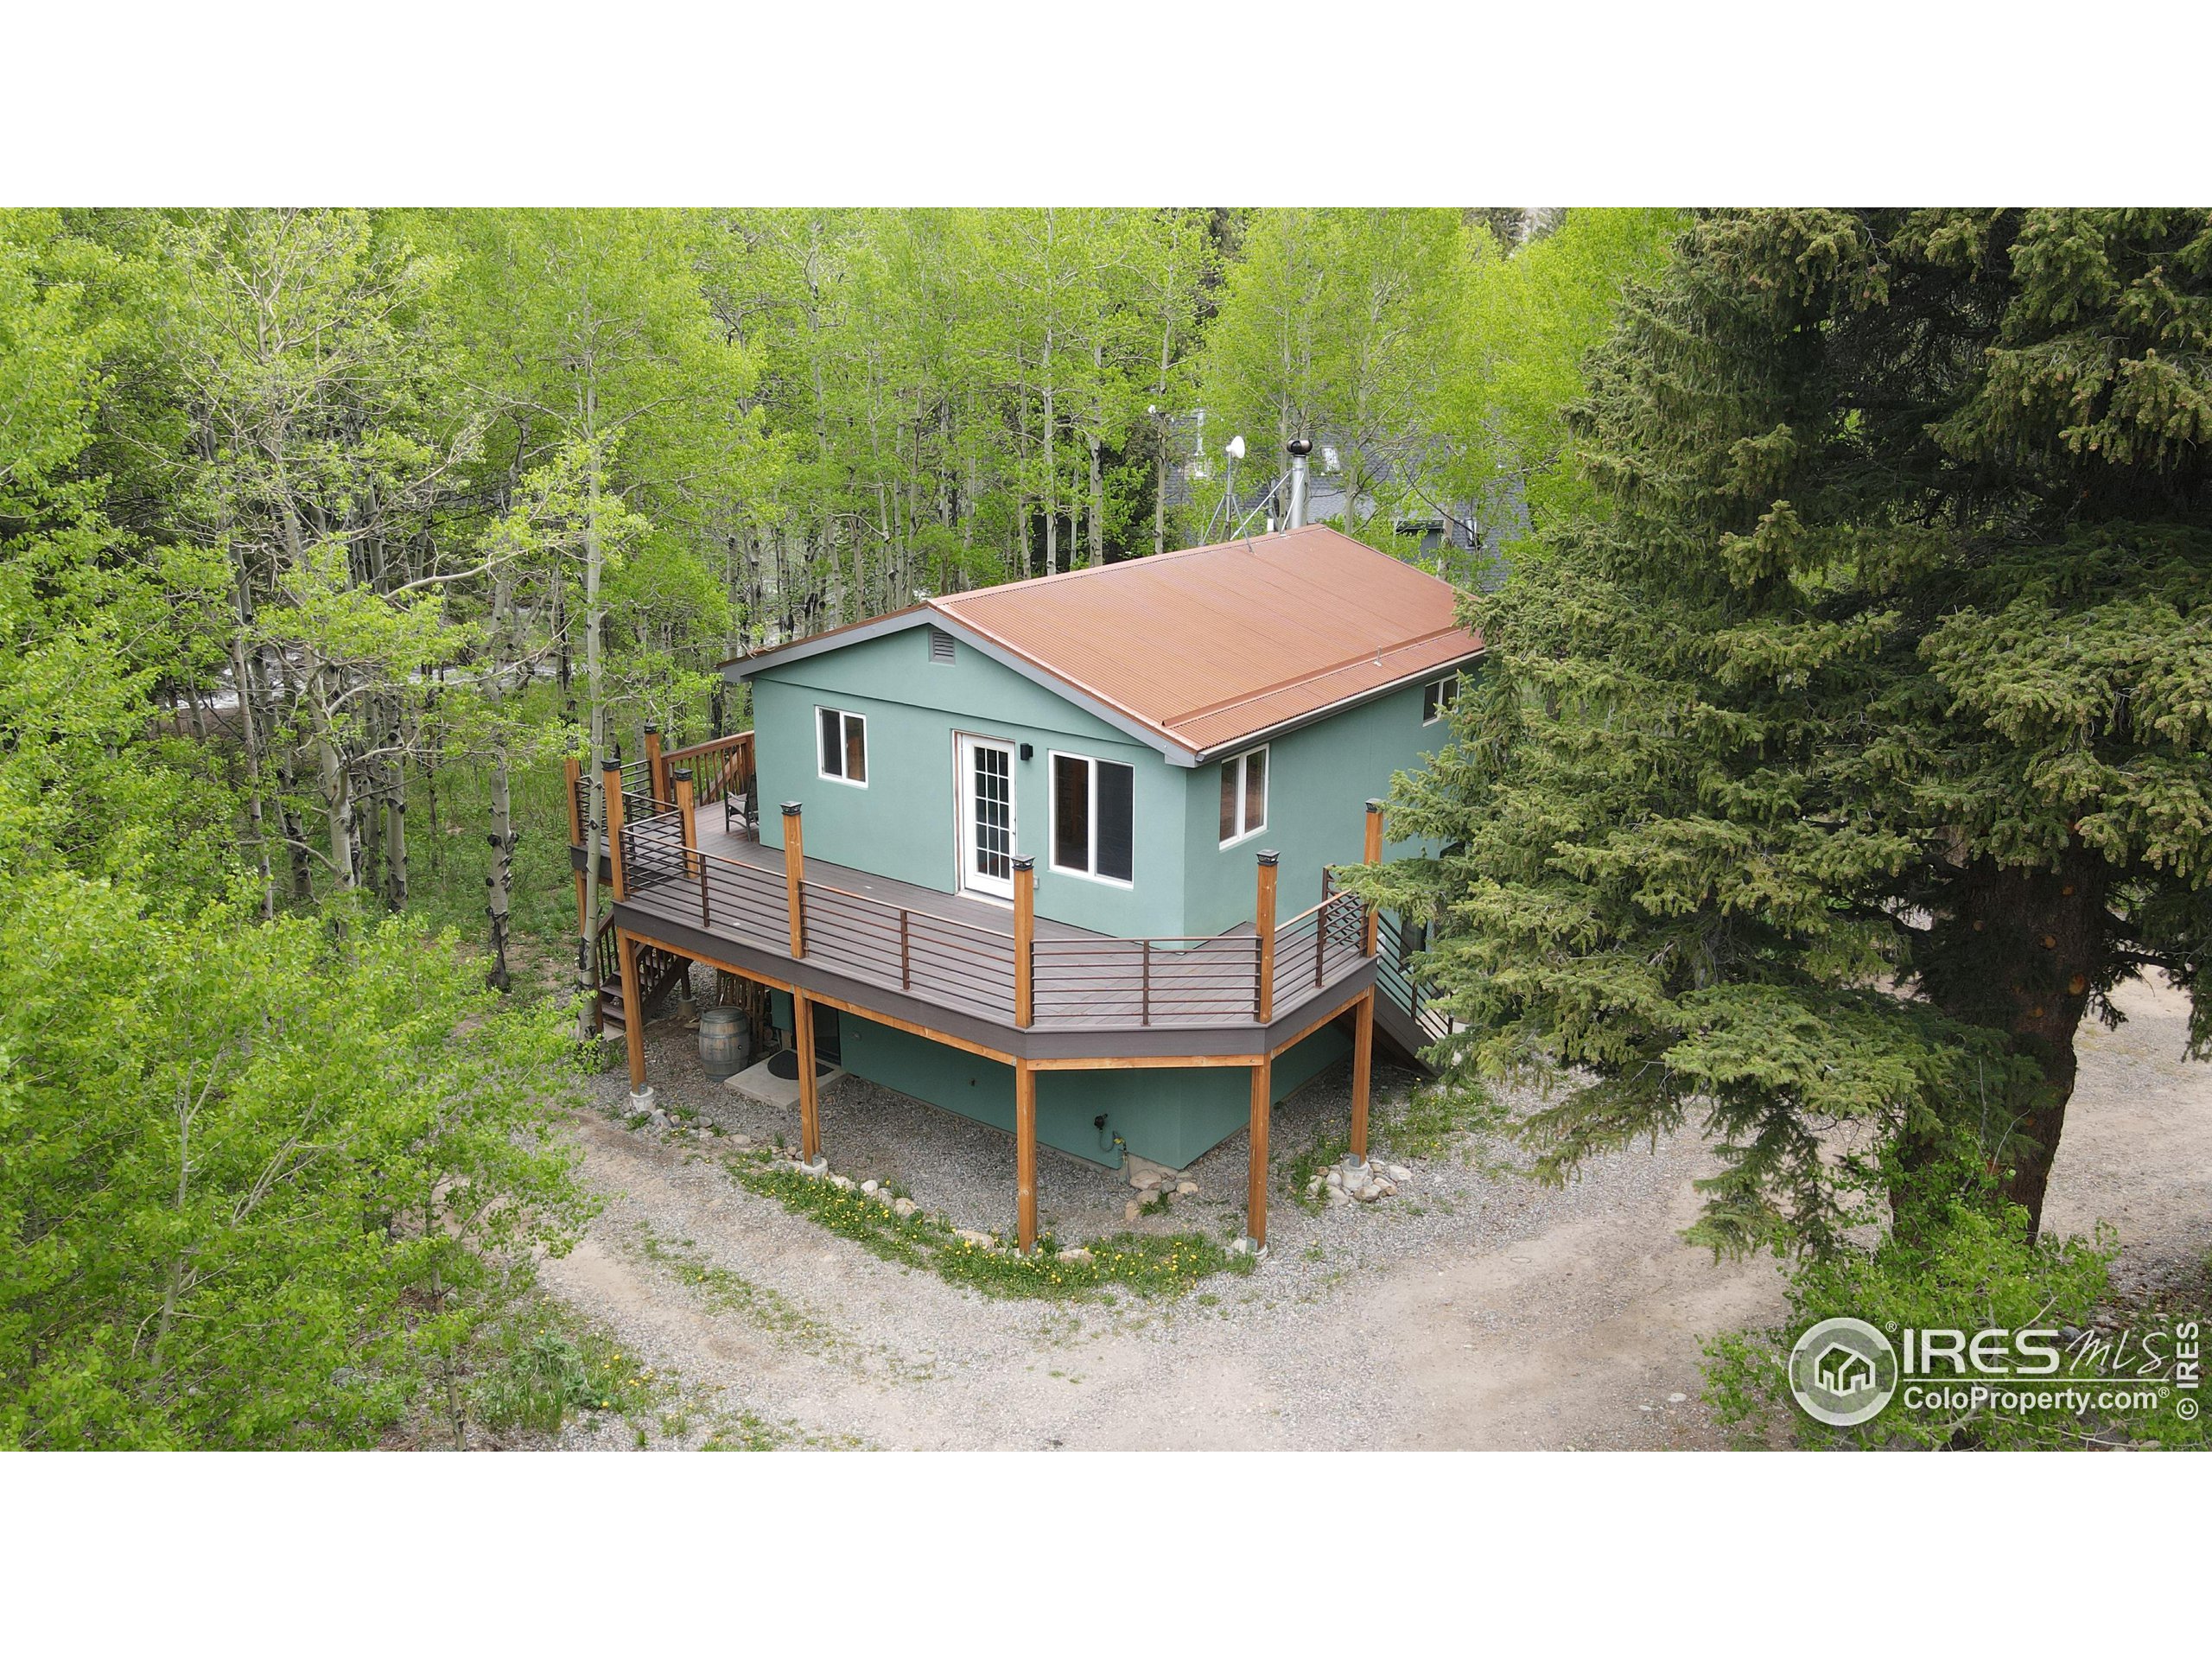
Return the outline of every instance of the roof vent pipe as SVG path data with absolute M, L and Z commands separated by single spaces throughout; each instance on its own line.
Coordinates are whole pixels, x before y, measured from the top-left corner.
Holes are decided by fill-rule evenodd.
M 1287 528 L 1294 530 L 1303 526 L 1306 521 L 1308 486 L 1308 460 L 1313 446 L 1309 440 L 1300 437 L 1290 441 L 1287 448 L 1292 458 L 1290 493 Z

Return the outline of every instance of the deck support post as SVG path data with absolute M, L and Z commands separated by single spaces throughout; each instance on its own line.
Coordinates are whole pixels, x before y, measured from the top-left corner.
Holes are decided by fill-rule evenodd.
M 1276 902 L 1279 853 L 1264 849 L 1257 854 L 1257 882 L 1255 908 L 1255 929 L 1258 943 L 1258 976 L 1255 1019 L 1263 1026 L 1271 1021 L 1273 1011 L 1275 943 Z
M 1014 915 L 1014 1024 L 1021 1028 L 1031 1026 L 1033 1019 L 1033 971 L 1034 920 L 1034 885 L 1033 858 L 1024 856 L 1013 860 Z
M 798 802 L 785 802 L 781 804 L 784 830 L 784 855 L 786 881 L 790 950 L 794 960 L 804 957 L 804 862 L 802 805 Z
M 626 930 L 616 929 L 620 981 L 623 995 L 625 1037 L 631 1091 L 629 1104 L 633 1112 L 650 1110 L 654 1103 L 654 1092 L 646 1081 L 644 1041 L 645 1016 L 637 960 L 637 944 Z
M 688 766 L 673 769 L 671 779 L 674 799 L 679 815 L 681 839 L 684 853 L 683 874 L 686 880 L 699 880 L 701 861 L 696 857 L 697 840 L 696 834 L 694 775 Z
M 606 830 L 610 861 L 613 898 L 619 902 L 626 897 L 626 876 L 622 852 L 622 833 L 625 819 L 625 805 L 619 757 L 602 760 L 602 781 L 605 801 Z
M 656 806 L 665 805 L 671 799 L 664 766 L 662 738 L 658 726 L 647 723 L 643 728 L 643 746 L 647 768 L 649 792 Z
M 1374 991 L 1371 987 L 1355 1006 L 1351 1082 L 1351 1155 L 1355 1163 L 1364 1163 L 1367 1155 L 1369 1134 L 1373 1036 Z
M 1366 804 L 1363 862 L 1370 866 L 1380 864 L 1382 854 L 1383 802 L 1371 798 Z M 1363 931 L 1363 954 L 1370 957 L 1376 954 L 1379 915 L 1376 907 L 1370 904 L 1366 908 Z
M 1027 1059 L 1017 1058 L 1014 1064 L 1017 1173 L 1017 1239 L 1020 1251 L 1026 1255 L 1033 1251 L 1038 1236 L 1037 1187 L 1036 1084 L 1034 1071 Z
M 1267 1185 L 1268 1169 L 1268 1141 L 1272 1085 L 1270 1060 L 1264 1056 L 1250 1070 L 1250 1116 L 1249 1137 L 1248 1214 L 1244 1248 L 1255 1255 L 1265 1251 L 1267 1236 Z
M 798 1059 L 802 1161 L 813 1169 L 826 1167 L 821 1154 L 813 1005 L 806 993 L 795 988 L 792 992 L 794 1036 Z

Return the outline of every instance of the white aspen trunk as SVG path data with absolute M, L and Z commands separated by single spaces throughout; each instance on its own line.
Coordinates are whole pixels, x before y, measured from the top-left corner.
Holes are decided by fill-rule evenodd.
M 606 755 L 606 714 L 602 694 L 601 635 L 603 618 L 600 595 L 602 554 L 597 524 L 601 486 L 599 454 L 595 442 L 596 395 L 594 359 L 588 344 L 583 369 L 582 423 L 587 457 L 585 543 L 586 567 L 586 645 L 590 751 L 587 766 L 586 892 L 577 961 L 579 1038 L 587 1040 L 596 1032 L 598 978 L 595 951 L 600 893 L 600 868 L 606 818 L 602 761 Z M 588 332 L 590 322 L 588 310 L 584 326 Z

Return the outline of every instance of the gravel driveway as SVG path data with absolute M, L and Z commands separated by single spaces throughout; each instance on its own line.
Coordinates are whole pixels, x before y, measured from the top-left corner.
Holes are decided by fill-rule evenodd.
M 1569 1188 L 1552 1191 L 1461 1157 L 1421 1160 L 1398 1198 L 1309 1212 L 1278 1196 L 1270 1209 L 1270 1253 L 1249 1277 L 1217 1275 L 1179 1296 L 1065 1303 L 993 1299 L 880 1258 L 738 1185 L 715 1155 L 737 1135 L 764 1145 L 796 1136 L 796 1117 L 750 1103 L 699 1072 L 692 1033 L 670 1020 L 650 1029 L 651 1067 L 664 1104 L 691 1111 L 723 1135 L 626 1128 L 613 1118 L 627 1092 L 619 1070 L 595 1080 L 603 1111 L 575 1120 L 588 1180 L 607 1203 L 582 1245 L 543 1270 L 548 1290 L 718 1409 L 773 1423 L 785 1443 L 902 1448 L 1697 1448 L 1722 1443 L 1698 1400 L 1700 1338 L 1724 1328 L 1777 1319 L 1783 1302 L 1773 1262 L 1721 1263 L 1679 1239 L 1698 1206 L 1691 1182 L 1715 1166 L 1700 1143 L 1680 1138 L 1602 1160 Z M 2212 1070 L 2179 1063 L 2186 1004 L 2175 992 L 2138 986 L 2125 996 L 2130 1024 L 2085 1033 L 2080 1084 L 2053 1185 L 2052 1224 L 2082 1230 L 2100 1215 L 2121 1227 L 2124 1278 L 2183 1270 L 2212 1244 Z M 823 1143 L 833 1169 L 855 1179 L 894 1179 L 960 1227 L 1009 1227 L 1014 1177 L 1011 1138 L 849 1077 L 823 1095 Z M 1121 1175 L 1041 1148 L 1040 1205 L 1046 1225 L 1070 1243 L 1120 1230 L 1130 1190 Z M 1230 1233 L 1241 1200 L 1245 1155 L 1239 1135 L 1195 1166 L 1199 1192 L 1138 1228 Z M 1325 1073 L 1278 1110 L 1278 1160 L 1347 1121 L 1343 1068 Z M 1403 1089 L 1409 1079 L 1378 1071 L 1378 1089 Z

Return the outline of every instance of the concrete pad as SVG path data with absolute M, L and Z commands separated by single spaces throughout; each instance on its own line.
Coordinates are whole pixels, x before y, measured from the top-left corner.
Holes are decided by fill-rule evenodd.
M 786 1079 L 771 1072 L 768 1059 L 765 1059 L 723 1080 L 725 1086 L 760 1103 L 781 1109 L 797 1110 L 799 1102 L 799 1080 L 796 1077 Z M 841 1068 L 832 1067 L 821 1072 L 817 1078 L 817 1092 L 846 1075 Z

